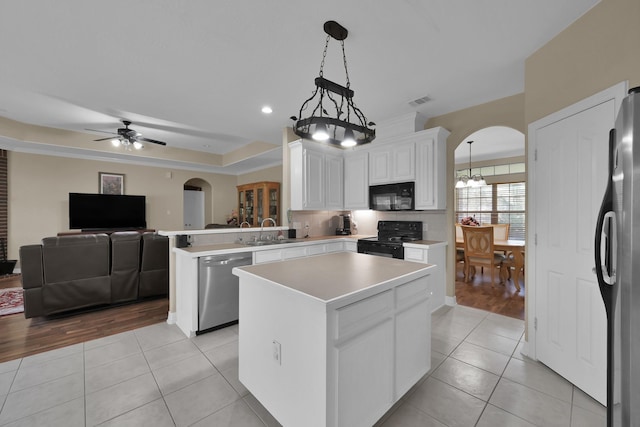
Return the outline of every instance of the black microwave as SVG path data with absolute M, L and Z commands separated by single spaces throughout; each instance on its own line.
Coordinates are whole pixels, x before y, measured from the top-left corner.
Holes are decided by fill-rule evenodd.
M 371 210 L 384 211 L 402 211 L 415 210 L 415 182 L 406 182 L 404 183 L 399 183 L 369 186 L 369 207 Z

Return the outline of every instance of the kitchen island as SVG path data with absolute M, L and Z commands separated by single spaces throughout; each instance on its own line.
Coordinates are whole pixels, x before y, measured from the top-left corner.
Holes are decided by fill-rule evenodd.
M 432 265 L 347 252 L 339 252 L 290 260 L 236 268 L 232 271 L 240 278 L 239 351 L 239 379 L 283 426 L 371 426 L 430 369 L 430 306 Z

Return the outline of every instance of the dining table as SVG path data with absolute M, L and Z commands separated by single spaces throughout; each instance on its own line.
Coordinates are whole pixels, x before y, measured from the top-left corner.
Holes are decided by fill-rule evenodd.
M 513 259 L 514 269 L 512 277 L 515 287 L 519 292 L 521 288 L 519 282 L 520 276 L 524 266 L 524 262 L 525 240 L 520 240 L 509 239 L 507 240 L 494 240 L 494 251 L 502 251 L 508 254 L 513 254 Z M 459 237 L 456 241 L 456 249 L 464 249 L 464 240 Z

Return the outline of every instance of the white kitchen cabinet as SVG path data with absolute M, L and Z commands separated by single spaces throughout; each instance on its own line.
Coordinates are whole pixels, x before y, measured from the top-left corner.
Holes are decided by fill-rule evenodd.
M 343 210 L 344 200 L 343 196 L 344 192 L 344 184 L 343 173 L 344 167 L 342 153 L 334 154 L 324 153 L 325 173 L 325 202 L 324 209 L 331 210 Z
M 289 144 L 291 206 L 291 210 L 311 210 L 342 209 L 343 205 L 343 165 L 342 154 L 339 149 L 309 141 L 299 140 Z
M 344 247 L 345 251 L 352 252 L 357 252 L 357 242 L 349 241 L 345 242 L 344 243 Z
M 355 151 L 349 151 L 344 153 L 344 210 L 364 210 L 369 208 L 369 153 L 365 151 Z
M 438 243 L 423 245 L 425 244 L 404 243 L 404 260 L 436 265 L 436 267 L 431 275 L 431 286 L 432 292 L 431 307 L 434 311 L 446 304 L 446 242 L 438 242 Z
M 394 401 L 394 346 L 388 344 L 394 342 L 393 301 L 393 291 L 389 290 L 340 309 L 331 314 L 336 318 L 338 336 L 333 342 L 332 350 L 335 364 L 337 383 L 335 387 L 337 396 L 342 396 L 343 400 L 338 402 L 336 417 L 339 426 L 356 426 L 362 423 L 363 414 L 374 414 Z M 367 363 L 363 363 L 363 355 L 367 355 Z M 367 390 L 366 399 L 362 397 L 362 392 Z M 419 325 L 412 325 L 414 329 Z
M 345 243 L 354 245 L 352 252 L 356 252 L 355 246 L 357 242 L 345 242 L 339 241 L 337 242 L 312 242 L 273 248 L 256 250 L 253 256 L 253 264 L 260 264 L 269 262 L 280 261 L 297 258 L 335 252 L 341 252 L 345 250 Z
M 239 379 L 245 386 L 282 425 L 318 427 L 362 427 L 374 425 L 430 368 L 430 274 L 413 263 L 398 263 L 390 259 L 343 252 L 284 262 L 280 264 L 245 267 L 233 270 L 240 278 L 240 304 Z M 333 280 L 330 287 L 324 282 L 323 273 L 332 268 L 341 272 L 344 282 Z M 307 271 L 310 277 L 304 281 L 299 280 L 299 271 Z
M 433 279 L 432 275 L 427 282 L 413 282 L 397 287 L 396 293 L 395 341 L 396 345 L 395 360 L 395 390 L 396 396 L 401 396 L 405 393 L 420 379 L 419 373 L 424 361 L 430 359 L 431 349 L 430 337 L 424 334 L 423 330 L 431 330 L 431 312 L 430 307 L 431 301 L 430 297 Z
M 415 208 L 419 210 L 439 210 L 446 209 L 446 142 L 449 132 L 443 128 L 435 128 L 416 133 L 418 136 L 416 140 L 416 175 L 415 198 Z
M 384 144 L 384 147 L 371 150 L 369 154 L 369 185 L 376 185 L 397 182 L 414 181 L 416 177 L 415 144 L 412 140 L 395 143 Z

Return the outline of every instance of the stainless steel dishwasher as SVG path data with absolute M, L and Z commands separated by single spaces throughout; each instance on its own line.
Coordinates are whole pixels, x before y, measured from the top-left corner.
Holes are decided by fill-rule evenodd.
M 238 320 L 239 294 L 238 277 L 233 275 L 232 270 L 235 266 L 252 265 L 252 252 L 222 255 L 199 257 L 198 280 L 198 332 L 200 332 L 234 323 Z

